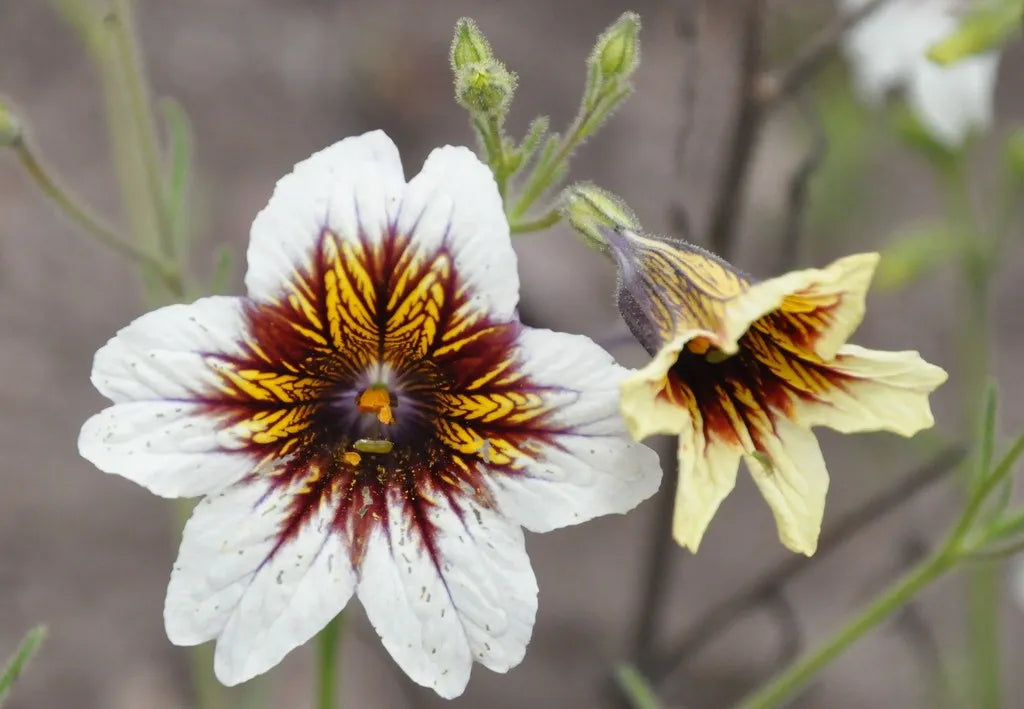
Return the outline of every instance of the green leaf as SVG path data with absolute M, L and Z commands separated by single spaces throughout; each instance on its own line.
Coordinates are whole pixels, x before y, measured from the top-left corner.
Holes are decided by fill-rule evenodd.
M 46 634 L 46 627 L 41 625 L 30 630 L 22 641 L 15 653 L 0 676 L 0 706 L 4 703 L 13 685 L 20 675 L 29 661 L 36 653 Z
M 991 475 L 995 478 L 1001 478 L 1008 474 L 1013 467 L 1024 453 L 1024 432 L 1022 432 L 1006 454 L 1001 460 Z
M 175 99 L 165 98 L 160 101 L 159 107 L 167 129 L 169 141 L 169 151 L 168 172 L 165 178 L 165 195 L 167 210 L 171 220 L 171 232 L 176 242 L 180 245 L 188 238 L 188 193 L 192 172 L 192 133 L 190 121 L 183 107 Z
M 882 252 L 882 256 L 874 280 L 874 285 L 881 290 L 894 291 L 901 289 L 938 268 L 955 260 L 964 247 L 966 236 L 945 224 L 930 224 L 908 228 L 895 234 L 890 243 Z
M 615 679 L 632 709 L 661 709 L 662 705 L 660 701 L 644 676 L 633 666 L 629 664 L 620 664 L 615 670 Z
M 540 146 L 542 139 L 548 134 L 550 123 L 547 116 L 539 116 L 531 121 L 525 136 L 520 144 L 515 150 L 517 162 L 513 172 L 515 172 L 529 164 Z
M 994 0 L 974 9 L 965 16 L 957 30 L 951 35 L 932 46 L 928 51 L 928 58 L 941 65 L 949 65 L 971 56 L 989 51 L 1003 45 L 1019 32 L 1024 18 L 1024 0 Z

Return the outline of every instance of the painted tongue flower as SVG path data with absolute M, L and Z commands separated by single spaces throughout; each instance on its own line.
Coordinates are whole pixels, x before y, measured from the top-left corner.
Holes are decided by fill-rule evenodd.
M 390 654 L 412 679 L 450 698 L 464 691 L 473 660 L 501 673 L 521 662 L 534 624 L 538 592 L 520 527 L 542 532 L 633 507 L 656 491 L 661 477 L 655 454 L 628 439 L 618 410 L 619 384 L 627 372 L 587 338 L 524 327 L 517 320 L 518 278 L 502 204 L 490 172 L 465 148 L 446 147 L 433 151 L 420 174 L 406 184 L 396 147 L 382 132 L 347 139 L 310 157 L 282 179 L 252 228 L 245 297 L 211 297 L 150 312 L 123 329 L 96 355 L 91 381 L 115 404 L 86 421 L 79 440 L 80 453 L 104 471 L 124 475 L 162 497 L 204 496 L 187 525 L 167 593 L 164 620 L 170 641 L 186 646 L 216 639 L 215 671 L 226 685 L 242 682 L 269 669 L 320 630 L 356 593 Z
M 962 14 L 976 4 L 970 0 L 888 0 L 855 25 L 846 36 L 844 46 L 850 61 L 857 89 L 865 99 L 874 103 L 880 102 L 888 91 L 900 88 L 905 90 L 909 105 L 931 135 L 949 147 L 958 147 L 971 129 L 986 129 L 992 120 L 995 85 L 999 54 L 993 51 L 963 59 L 950 66 L 940 66 L 928 58 L 927 50 L 956 31 Z M 839 5 L 848 12 L 854 12 L 870 0 L 839 0 Z
M 657 433 L 679 434 L 679 477 L 674 526 L 675 539 L 695 552 L 720 503 L 734 487 L 740 457 L 772 509 L 782 543 L 792 550 L 810 555 L 816 550 L 829 476 L 811 426 L 824 425 L 842 432 L 889 430 L 907 436 L 934 424 L 926 396 L 946 379 L 945 371 L 923 361 L 915 351 L 880 352 L 844 343 L 862 320 L 867 290 L 878 254 L 859 254 L 840 259 L 823 269 L 809 269 L 758 282 L 707 251 L 683 242 L 643 235 L 635 218 L 612 196 L 589 186 L 569 193 L 569 218 L 586 237 L 613 257 L 620 274 L 619 307 L 632 332 L 654 358 L 647 366 L 626 378 L 622 386 L 622 410 L 631 433 L 638 440 Z

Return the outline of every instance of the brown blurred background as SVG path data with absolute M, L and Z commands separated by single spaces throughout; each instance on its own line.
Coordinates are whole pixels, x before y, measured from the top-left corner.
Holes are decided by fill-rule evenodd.
M 736 2 L 709 2 L 699 21 L 698 69 L 675 27 L 684 2 L 561 0 L 510 2 L 359 0 L 241 0 L 140 2 L 140 30 L 155 91 L 178 98 L 194 122 L 197 172 L 192 207 L 196 269 L 210 272 L 213 244 L 226 243 L 243 255 L 250 221 L 293 162 L 344 136 L 382 127 L 397 141 L 410 175 L 433 146 L 472 140 L 465 117 L 452 100 L 446 52 L 456 18 L 471 14 L 521 81 L 510 124 L 516 136 L 537 113 L 548 113 L 557 128 L 572 118 L 582 86 L 583 61 L 597 33 L 627 8 L 642 13 L 644 53 L 633 98 L 579 155 L 572 172 L 626 196 L 650 231 L 665 231 L 674 200 L 685 204 L 699 239 L 730 123 L 736 72 Z M 31 624 L 47 622 L 51 636 L 15 692 L 11 709 L 168 709 L 189 706 L 188 652 L 167 642 L 161 620 L 164 591 L 178 541 L 170 504 L 119 478 L 103 475 L 76 455 L 79 424 L 105 404 L 87 381 L 93 352 L 144 308 L 132 267 L 70 228 L 25 180 L 15 161 L 0 154 L 0 656 L 7 654 Z M 506 676 L 477 668 L 458 707 L 588 707 L 609 705 L 608 669 L 630 651 L 655 503 L 647 502 L 634 513 L 527 539 L 541 589 L 538 622 L 524 663 Z M 0 90 L 19 106 L 40 149 L 84 198 L 115 219 L 118 203 L 96 75 L 77 39 L 43 1 L 0 0 Z M 957 509 L 955 486 L 939 484 L 865 531 L 786 589 L 806 644 L 822 639 L 907 564 L 908 549 L 935 542 Z M 741 470 L 739 486 L 714 520 L 698 557 L 674 548 L 665 637 L 676 636 L 714 602 L 785 558 L 766 505 Z M 525 319 L 537 324 L 621 342 L 610 266 L 560 228 L 518 239 Z M 895 227 L 940 213 L 926 166 L 882 138 L 862 160 L 859 192 L 838 219 L 813 219 L 807 233 L 800 265 L 819 265 L 844 252 L 882 248 Z M 880 628 L 829 668 L 796 706 L 836 708 L 929 706 L 927 657 L 905 616 Z M 952 381 L 933 398 L 939 429 L 954 433 L 959 423 L 954 316 L 959 307 L 950 272 L 942 270 L 900 292 L 875 294 L 856 341 L 872 347 L 920 349 L 925 358 L 951 368 Z M 799 110 L 779 110 L 760 143 L 741 228 L 737 264 L 762 277 L 774 268 L 780 216 L 790 173 L 807 149 L 809 131 Z M 772 616 L 755 612 L 717 640 L 668 685 L 672 702 L 695 709 L 725 706 L 771 670 L 780 634 Z M 840 436 L 820 434 L 833 477 L 826 526 L 921 460 L 923 445 L 884 435 Z M 411 685 L 389 659 L 356 604 L 352 604 L 341 678 L 348 707 L 440 707 L 447 703 Z M 1003 392 L 1000 428 L 1008 432 L 1024 424 L 1020 267 L 1020 249 L 995 290 L 995 358 Z M 952 577 L 927 592 L 909 620 L 924 621 L 957 673 L 963 614 L 960 581 Z M 1000 136 L 1024 117 L 1020 78 L 1024 57 L 1016 46 L 1002 63 L 995 133 L 978 149 L 979 195 L 990 189 Z M 829 2 L 775 2 L 769 29 L 776 57 L 788 54 L 832 11 Z M 307 705 L 311 651 L 294 651 L 260 688 L 259 707 Z M 1023 706 L 1024 614 L 1007 601 L 1004 669 L 1009 706 Z M 688 73 L 695 71 L 697 95 L 691 132 L 681 170 L 674 159 Z M 618 345 L 615 353 L 632 365 L 643 361 L 638 348 Z M 231 287 L 242 288 L 239 263 Z

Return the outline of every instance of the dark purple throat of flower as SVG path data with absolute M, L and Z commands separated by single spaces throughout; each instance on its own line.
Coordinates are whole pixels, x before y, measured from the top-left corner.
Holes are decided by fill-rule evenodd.
M 495 322 L 474 306 L 446 245 L 426 254 L 402 235 L 388 234 L 379 242 L 345 240 L 324 229 L 307 267 L 294 275 L 275 302 L 250 302 L 247 307 L 248 336 L 242 346 L 245 356 L 208 355 L 208 362 L 219 375 L 218 391 L 206 395 L 209 409 L 246 442 L 236 453 L 253 458 L 252 479 L 269 479 L 276 488 L 303 482 L 280 526 L 278 549 L 322 509 L 333 510 L 332 526 L 349 541 L 354 566 L 359 564 L 365 542 L 376 527 L 387 529 L 389 515 L 406 514 L 430 550 L 434 533 L 428 511 L 440 499 L 459 511 L 461 499 L 469 498 L 487 507 L 492 504 L 487 479 L 491 475 L 523 475 L 522 464 L 561 431 L 552 425 L 549 397 L 555 390 L 538 386 L 522 373 L 515 342 L 521 327 L 518 322 Z

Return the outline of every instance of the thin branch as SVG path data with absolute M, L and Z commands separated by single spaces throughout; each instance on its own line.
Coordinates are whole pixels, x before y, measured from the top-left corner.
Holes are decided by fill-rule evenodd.
M 758 97 L 763 109 L 768 110 L 786 98 L 795 94 L 798 90 L 834 53 L 846 32 L 889 0 L 869 0 L 863 6 L 849 13 L 842 13 L 835 18 L 807 43 L 787 67 L 761 77 L 758 87 Z
M 855 11 L 838 16 L 807 44 L 787 67 L 775 72 L 762 71 L 764 0 L 747 0 L 744 14 L 737 119 L 727 152 L 728 156 L 715 193 L 708 243 L 711 250 L 728 259 L 734 246 L 736 227 L 750 170 L 749 166 L 765 118 L 780 102 L 796 93 L 804 84 L 832 55 L 847 31 L 882 5 L 886 0 L 871 0 Z
M 728 149 L 725 167 L 720 176 L 712 211 L 708 240 L 709 248 L 724 258 L 729 259 L 734 246 L 736 223 L 750 171 L 749 166 L 760 131 L 762 120 L 762 102 L 758 100 L 755 92 L 761 72 L 764 39 L 762 34 L 767 0 L 746 0 L 742 22 L 742 47 L 737 97 L 738 114 Z
M 683 165 L 687 147 L 693 129 L 697 92 L 697 78 L 700 73 L 700 55 L 698 49 L 699 13 L 701 6 L 699 0 L 681 0 L 679 11 L 676 20 L 676 33 L 681 41 L 683 49 L 682 83 L 681 92 L 682 96 L 681 113 L 675 138 L 674 159 L 677 186 L 682 193 Z M 671 231 L 686 238 L 690 238 L 692 222 L 681 198 L 681 194 L 677 194 L 671 206 L 669 215 Z
M 120 234 L 99 218 L 53 176 L 26 140 L 21 138 L 13 147 L 19 161 L 25 171 L 42 193 L 52 201 L 66 217 L 98 242 L 133 262 L 151 269 L 177 294 L 181 292 L 180 281 L 165 262 L 123 239 Z
M 638 619 L 632 654 L 634 665 L 644 674 L 660 647 L 657 635 L 671 574 L 673 554 L 677 546 L 671 533 L 678 469 L 677 458 L 673 455 L 670 462 L 665 468 L 662 486 L 655 500 L 656 507 L 652 520 L 652 533 L 647 536 L 650 542 L 643 572 L 645 579 L 637 612 Z
M 698 620 L 669 651 L 646 671 L 653 683 L 661 683 L 677 668 L 684 664 L 743 615 L 772 597 L 793 578 L 829 556 L 836 549 L 878 518 L 912 498 L 919 492 L 945 475 L 962 461 L 967 453 L 962 445 L 953 445 L 942 450 L 929 461 L 907 475 L 893 487 L 882 492 L 845 516 L 822 533 L 816 555 L 812 557 L 791 556 L 748 586 L 714 606 Z
M 790 180 L 787 198 L 786 214 L 779 251 L 779 260 L 777 271 L 782 272 L 790 270 L 798 262 L 804 214 L 806 210 L 807 197 L 810 181 L 827 154 L 828 143 L 820 116 L 809 97 L 804 96 L 804 113 L 809 114 L 809 122 L 812 127 L 813 134 L 811 146 L 795 170 Z

